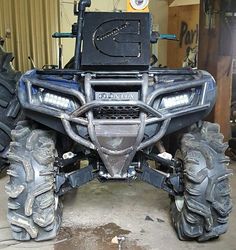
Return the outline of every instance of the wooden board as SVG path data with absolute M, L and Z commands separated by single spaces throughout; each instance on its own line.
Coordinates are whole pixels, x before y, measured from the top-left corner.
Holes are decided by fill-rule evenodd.
M 231 111 L 230 109 L 231 103 L 232 81 L 232 58 L 228 56 L 220 56 L 218 59 L 217 68 L 217 72 L 216 79 L 217 83 L 218 91 L 217 99 L 214 111 L 213 112 L 214 116 L 213 122 L 219 123 L 221 127 L 221 132 L 222 132 L 224 136 L 226 141 L 228 141 L 231 137 L 230 115 Z
M 171 3 L 170 7 L 182 6 L 189 5 L 200 4 L 200 0 L 174 0 L 173 3 Z
M 211 29 L 207 28 L 206 18 L 203 5 L 205 1 L 201 0 L 200 17 L 199 52 L 199 68 L 206 70 L 212 74 L 216 80 L 218 91 L 217 101 L 214 110 L 208 118 L 209 121 L 219 123 L 221 127 L 221 130 L 225 137 L 226 142 L 231 137 L 230 118 L 230 112 L 232 85 L 232 56 L 221 56 L 220 49 L 220 39 L 223 33 L 221 29 L 223 28 L 220 24 L 220 15 L 216 15 L 213 22 L 214 24 Z M 219 10 L 220 0 L 215 0 L 214 3 L 215 4 L 214 8 Z
M 169 41 L 168 44 L 167 63 L 169 67 L 175 68 L 182 67 L 184 59 L 186 55 L 186 51 L 188 47 L 193 48 L 197 46 L 198 42 L 198 38 L 199 16 L 199 5 L 189 5 L 187 6 L 173 7 L 169 8 L 169 14 L 168 33 L 172 34 L 176 34 L 180 40 L 179 42 Z

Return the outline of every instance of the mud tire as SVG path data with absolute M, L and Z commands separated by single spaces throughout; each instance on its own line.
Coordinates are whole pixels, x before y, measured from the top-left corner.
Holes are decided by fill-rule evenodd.
M 8 220 L 11 226 L 12 234 L 15 240 L 25 241 L 33 239 L 36 241 L 40 241 L 49 240 L 55 238 L 60 227 L 62 215 L 62 207 L 58 197 L 55 193 L 54 168 L 55 157 L 57 154 L 55 146 L 55 137 L 52 132 L 37 129 L 27 121 L 23 121 L 18 123 L 17 127 L 12 132 L 12 140 L 8 156 L 10 162 L 10 166 L 7 172 L 10 178 L 9 182 L 6 185 L 5 190 L 9 197 L 8 202 Z
M 190 132 L 186 134 L 182 137 L 181 144 L 180 153 L 182 157 L 184 169 L 184 179 L 185 191 L 182 197 L 183 201 L 183 205 L 180 210 L 176 203 L 176 198 L 171 197 L 171 207 L 170 211 L 173 224 L 180 240 L 196 240 L 201 242 L 216 238 L 226 232 L 228 228 L 229 215 L 232 210 L 232 202 L 230 196 L 229 176 L 233 173 L 226 168 L 229 163 L 229 159 L 224 155 L 228 145 L 222 142 L 224 138 L 220 131 L 219 125 L 205 122 L 200 125 L 193 127 Z
M 15 71 L 12 65 L 13 55 L 5 52 L 2 46 L 0 46 L 0 171 L 6 163 L 5 154 L 9 146 L 11 139 L 11 130 L 16 126 L 17 122 L 23 118 L 20 106 L 16 94 L 16 84 L 19 79 L 21 75 L 19 72 Z

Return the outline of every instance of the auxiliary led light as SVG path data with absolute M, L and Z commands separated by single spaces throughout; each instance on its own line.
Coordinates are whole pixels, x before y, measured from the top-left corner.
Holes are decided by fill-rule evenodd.
M 167 97 L 164 97 L 162 100 L 162 104 L 164 108 L 173 108 L 183 106 L 190 104 L 190 99 L 188 95 L 186 94 L 182 94 L 184 95 L 179 95 Z
M 65 109 L 65 110 L 70 108 L 70 99 L 63 97 L 55 95 L 50 93 L 46 93 L 44 96 L 43 101 L 44 103 L 58 108 Z

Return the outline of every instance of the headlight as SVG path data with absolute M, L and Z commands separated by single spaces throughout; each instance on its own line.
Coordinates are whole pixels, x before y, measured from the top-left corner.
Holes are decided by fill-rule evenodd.
M 42 105 L 46 107 L 50 108 L 50 107 L 55 109 L 62 110 L 70 112 L 72 112 L 78 108 L 79 106 L 74 97 L 72 96 L 67 96 L 63 94 L 61 95 L 57 92 L 53 92 L 49 90 L 43 88 L 33 87 L 32 90 L 32 104 L 37 105 Z
M 71 112 L 77 109 L 79 106 L 75 101 L 73 98 L 71 99 L 67 97 L 54 94 L 55 93 L 48 92 L 44 90 L 44 91 L 41 92 L 41 94 L 40 98 L 39 98 L 44 105 L 53 107 L 54 108 Z
M 43 97 L 43 102 L 44 104 L 49 105 L 62 109 L 66 110 L 70 109 L 71 105 L 71 103 L 70 99 L 63 97 L 59 96 L 49 93 L 45 93 Z
M 182 94 L 178 95 L 165 97 L 162 99 L 161 106 L 162 108 L 166 108 L 167 109 L 179 107 L 189 105 L 191 101 L 190 100 L 190 96 L 187 94 Z

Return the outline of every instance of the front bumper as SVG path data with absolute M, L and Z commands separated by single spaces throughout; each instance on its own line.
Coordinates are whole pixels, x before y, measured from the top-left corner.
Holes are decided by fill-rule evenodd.
M 62 81 L 58 83 L 57 79 L 53 77 L 50 81 L 39 76 L 34 72 L 25 75 L 21 78 L 18 89 L 18 94 L 20 102 L 27 115 L 31 118 L 43 124 L 66 134 L 76 142 L 85 147 L 98 152 L 103 162 L 111 176 L 120 175 L 126 171 L 137 151 L 140 151 L 153 145 L 165 135 L 186 127 L 204 118 L 211 110 L 215 102 L 216 94 L 216 87 L 214 79 L 206 72 L 198 71 L 191 80 L 186 80 L 170 83 L 162 83 L 150 84 L 150 74 L 146 73 L 123 78 L 119 76 L 115 78 L 101 77 L 88 73 L 84 75 L 84 82 L 80 85 L 72 81 Z M 61 93 L 73 97 L 80 106 L 72 112 L 59 110 L 40 105 L 36 105 L 33 101 L 33 95 L 38 88 L 50 90 L 57 93 Z M 98 86 L 108 88 L 112 86 L 119 86 L 119 88 L 124 88 L 128 86 L 138 88 L 140 92 L 140 99 L 133 101 L 98 101 L 94 99 L 94 89 Z M 197 102 L 191 104 L 186 106 L 170 110 L 164 109 L 160 110 L 155 107 L 156 101 L 164 96 L 190 89 L 196 89 Z M 130 107 L 134 107 L 140 110 L 138 119 L 129 119 L 125 120 L 117 119 L 95 119 L 94 113 L 97 107 L 114 107 L 121 106 Z M 88 134 L 79 132 L 86 130 Z M 42 120 L 42 116 L 47 118 Z M 56 122 L 59 126 L 54 126 Z

